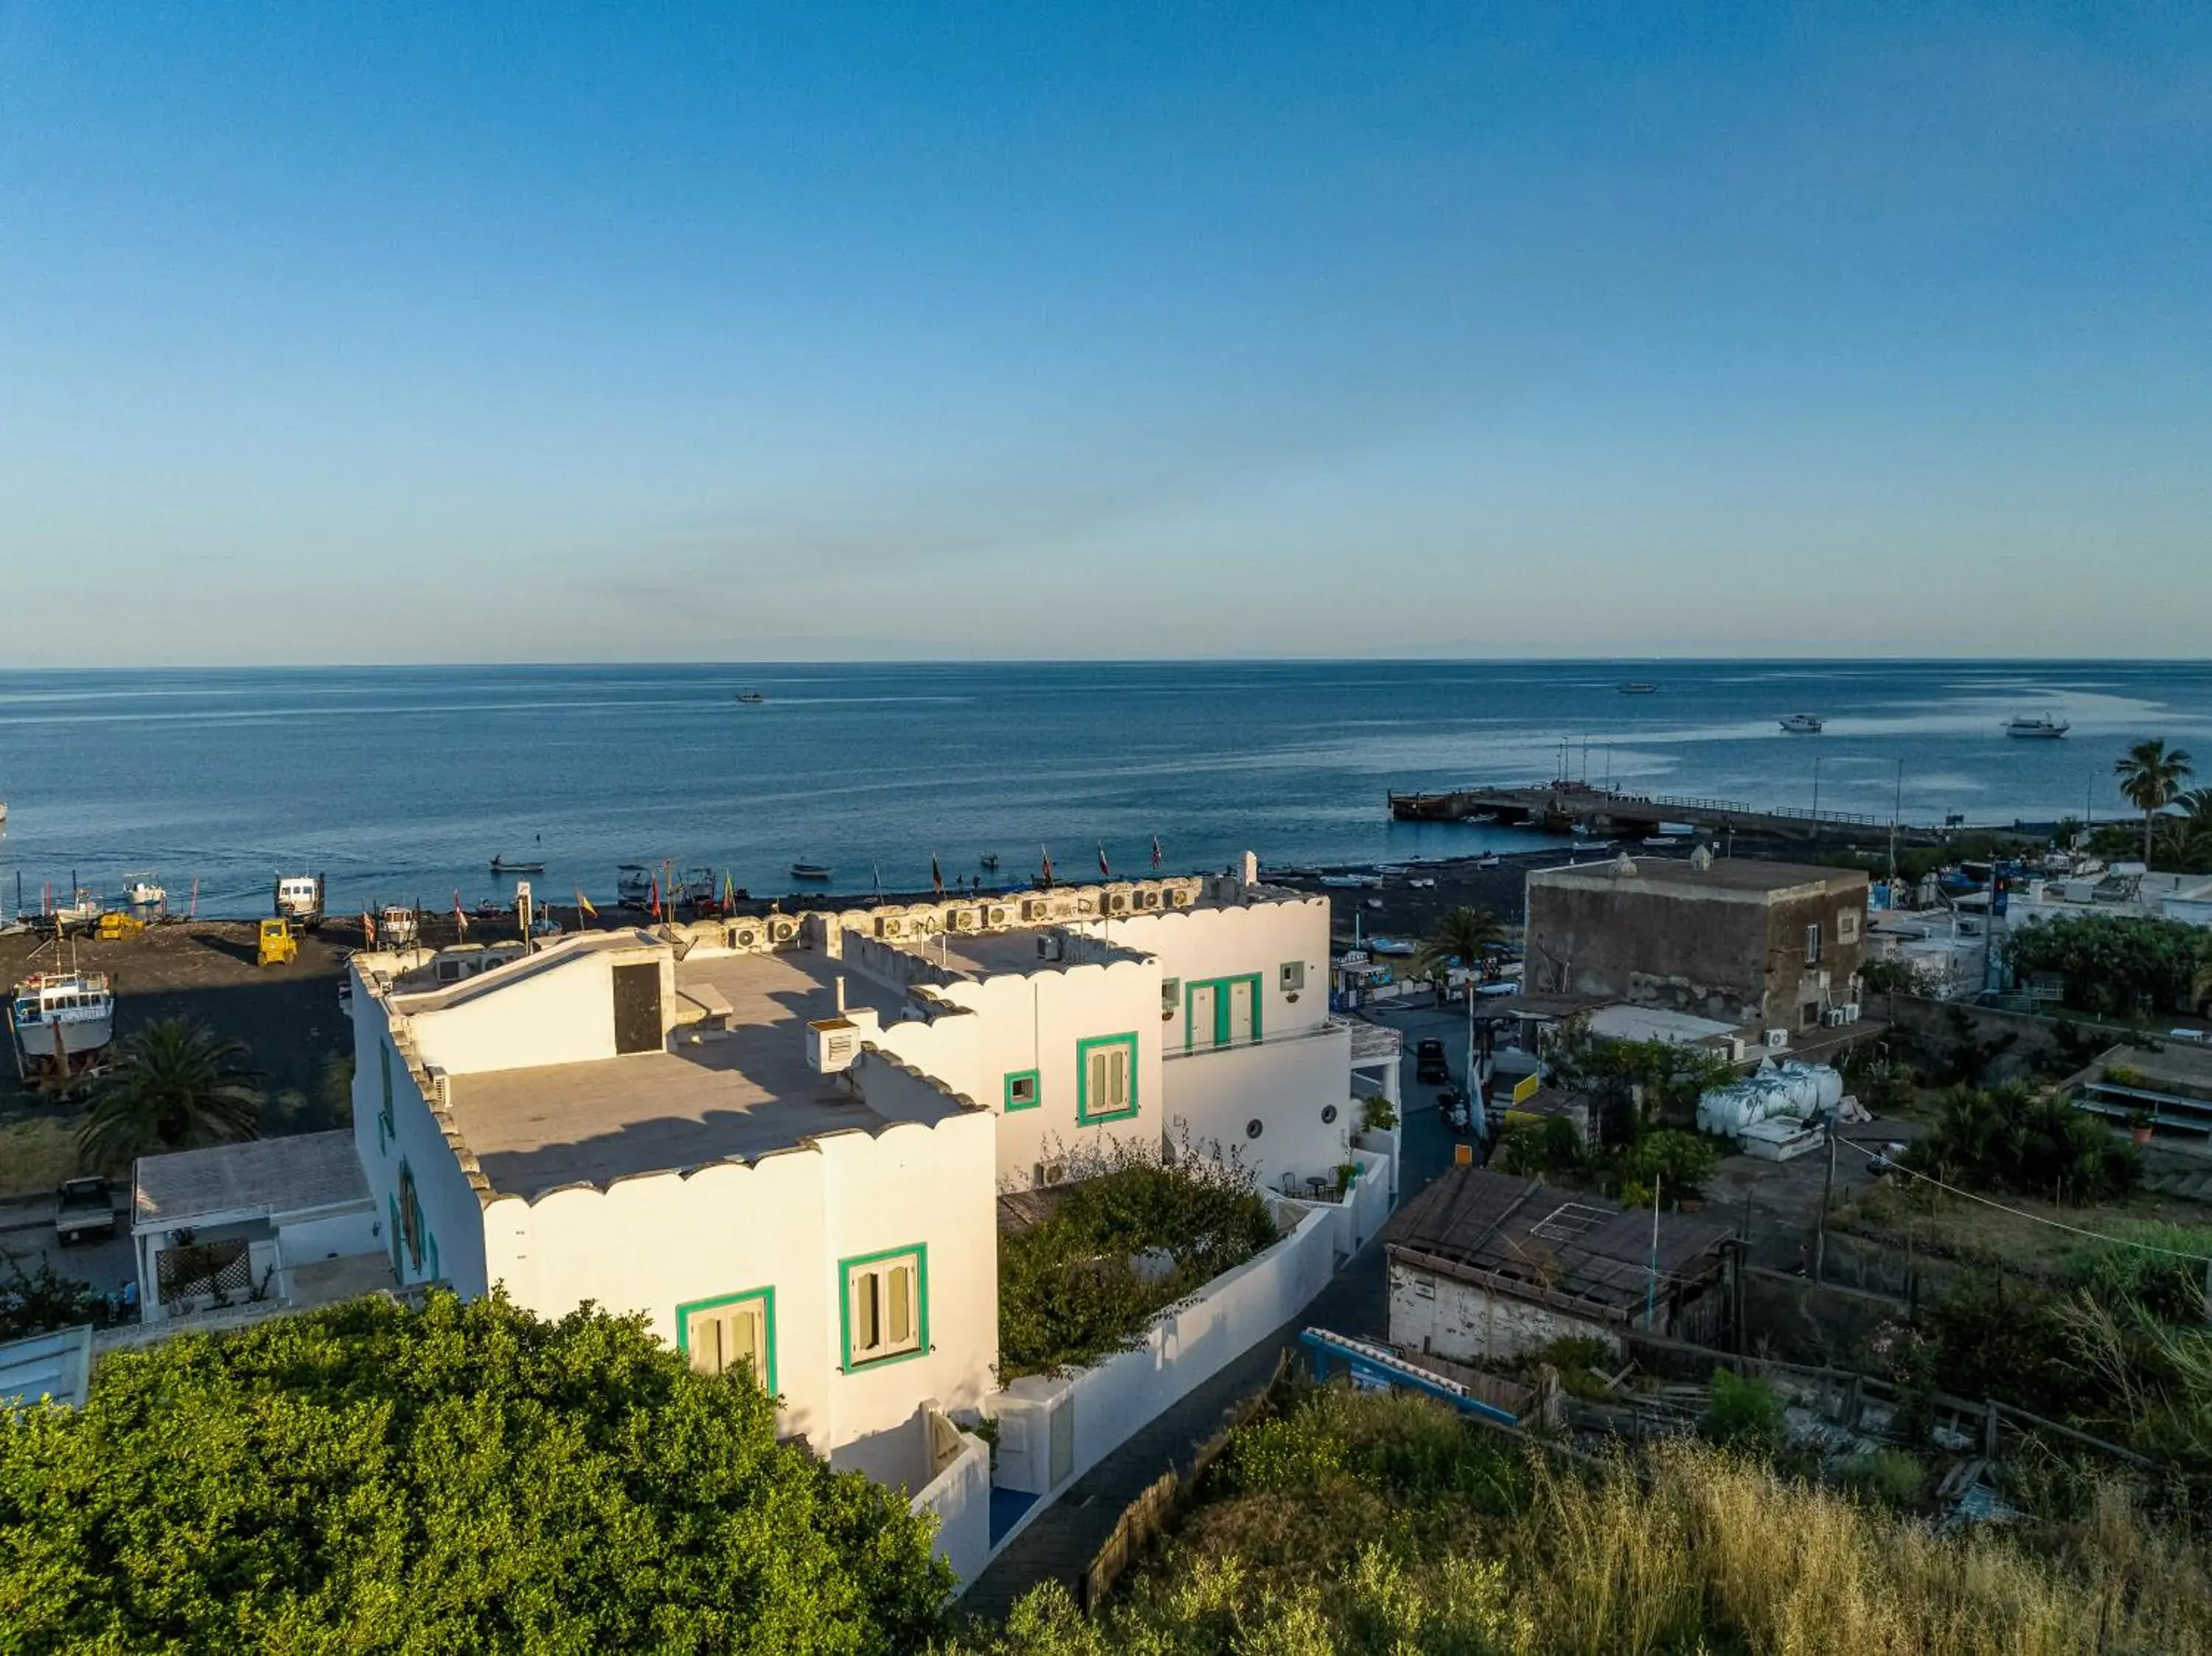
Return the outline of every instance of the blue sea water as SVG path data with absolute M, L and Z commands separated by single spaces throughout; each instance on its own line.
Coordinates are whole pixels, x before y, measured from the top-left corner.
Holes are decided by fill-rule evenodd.
M 434 907 L 512 890 L 488 872 L 494 854 L 544 862 L 540 898 L 610 897 L 620 862 L 714 867 L 758 894 L 788 891 L 794 859 L 834 865 L 837 890 L 926 888 L 933 852 L 952 880 L 995 852 L 1006 880 L 1026 878 L 1048 846 L 1063 878 L 1091 874 L 1102 844 L 1115 873 L 1141 872 L 1157 834 L 1169 870 L 1224 866 L 1248 846 L 1278 864 L 1408 859 L 1528 841 L 1498 830 L 1391 822 L 1387 791 L 1573 775 L 1655 792 L 1808 807 L 1888 816 L 1899 778 L 1906 820 L 1995 822 L 2122 813 L 2111 763 L 2128 742 L 2154 734 L 2196 750 L 2212 780 L 2212 664 L 2079 663 L 1349 663 L 717 665 L 0 672 L 0 794 L 11 810 L 0 845 L 0 907 L 76 880 L 112 895 L 125 870 L 155 870 L 179 904 L 198 879 L 202 913 L 264 913 L 273 871 L 328 871 L 334 910 L 416 900 Z M 2063 742 L 2008 740 L 2002 722 L 2031 711 L 2073 721 Z M 1777 720 L 1802 711 L 1827 720 L 1820 737 L 1784 736 Z M 1656 695 L 1620 695 L 1625 679 L 1656 682 Z

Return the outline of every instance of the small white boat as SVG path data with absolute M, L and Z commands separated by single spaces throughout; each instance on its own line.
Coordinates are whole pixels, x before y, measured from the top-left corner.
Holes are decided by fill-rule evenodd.
M 1369 938 L 1368 949 L 1375 955 L 1393 957 L 1410 957 L 1417 953 L 1417 945 L 1409 940 L 1379 937 Z
M 123 891 L 127 902 L 133 907 L 151 907 L 161 904 L 166 899 L 166 891 L 151 873 L 127 874 L 123 877 Z
M 795 879 L 811 882 L 827 882 L 833 877 L 834 870 L 831 867 L 804 862 L 794 862 L 790 868 L 791 876 Z
M 1824 727 L 1824 721 L 1817 716 L 1800 713 L 1779 719 L 1780 727 L 1784 732 L 1814 734 L 1820 733 Z
M 1494 869 L 1502 865 L 1502 858 L 1496 852 L 1487 852 L 1478 857 L 1474 862 L 1474 867 L 1479 870 Z
M 17 985 L 11 1006 L 11 1026 L 17 1052 L 19 1073 L 26 1078 L 37 1072 L 74 1071 L 106 1050 L 113 1038 L 114 998 L 110 980 L 106 974 L 70 971 L 34 974 Z
M 416 942 L 419 935 L 418 916 L 414 909 L 405 906 L 390 905 L 383 907 L 376 916 L 376 929 L 380 943 L 389 948 L 403 947 Z
M 2011 719 L 2004 728 L 2008 737 L 2033 739 L 2057 739 L 2065 737 L 2070 729 L 2070 723 L 2049 715 L 2023 715 Z

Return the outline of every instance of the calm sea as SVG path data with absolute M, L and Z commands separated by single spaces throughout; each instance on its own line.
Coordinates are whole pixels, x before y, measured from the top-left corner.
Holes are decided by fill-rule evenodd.
M 1995 821 L 2119 812 L 2111 763 L 2127 742 L 2154 734 L 2196 749 L 2212 780 L 2212 664 L 1231 664 L 681 666 L 0 673 L 0 793 L 10 812 L 0 845 L 0 907 L 73 879 L 112 895 L 125 871 L 154 870 L 181 904 L 197 878 L 203 913 L 260 913 L 274 870 L 328 871 L 333 907 L 494 895 L 491 857 L 544 861 L 540 898 L 609 897 L 621 862 L 714 867 L 760 894 L 787 891 L 794 859 L 831 864 L 842 891 L 927 887 L 933 851 L 953 880 L 995 852 L 1008 880 L 1027 876 L 1048 846 L 1063 878 L 1092 873 L 1102 843 L 1115 873 L 1142 871 L 1157 834 L 1168 870 L 1224 866 L 1249 846 L 1273 863 L 1331 863 L 1431 857 L 1516 841 L 1494 830 L 1392 824 L 1383 804 L 1388 790 L 1568 775 L 1766 804 L 1888 814 L 1899 780 L 1907 819 Z M 2073 721 L 2061 742 L 2008 740 L 2004 719 L 2047 711 Z M 1784 736 L 1777 720 L 1802 711 L 1827 720 L 1820 737 Z M 1621 695 L 1626 679 L 1656 682 L 1656 695 Z

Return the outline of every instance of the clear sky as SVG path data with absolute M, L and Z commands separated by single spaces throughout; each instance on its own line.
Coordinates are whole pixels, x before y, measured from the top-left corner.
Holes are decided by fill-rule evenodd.
M 562 659 L 1609 654 L 2206 656 L 2212 631 L 2212 8 L 1418 4 L 595 6 L 0 1 L 0 664 Z

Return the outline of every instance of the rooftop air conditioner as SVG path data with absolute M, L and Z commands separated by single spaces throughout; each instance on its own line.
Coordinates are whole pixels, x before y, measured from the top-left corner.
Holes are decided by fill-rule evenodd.
M 1057 934 L 1039 935 L 1036 940 L 1037 956 L 1040 961 L 1058 961 L 1064 958 L 1064 939 Z
M 808 1062 L 810 1069 L 824 1075 L 840 1073 L 851 1066 L 862 1043 L 880 1033 L 879 1016 L 872 1008 L 851 1008 L 840 1016 L 808 1023 Z
M 1040 897 L 1025 900 L 1021 905 L 1022 919 L 1031 921 L 1040 921 L 1049 918 L 1051 907 L 1049 900 Z
M 1143 910 L 1156 910 L 1160 907 L 1162 894 L 1156 889 L 1145 889 L 1133 894 L 1133 907 Z
M 879 937 L 895 939 L 905 936 L 906 924 L 904 916 L 884 915 L 877 918 L 875 924 L 875 931 Z
M 980 929 L 981 918 L 978 911 L 971 908 L 959 907 L 948 910 L 945 915 L 946 931 L 959 932 L 971 932 Z
M 1013 916 L 1012 905 L 994 904 L 988 907 L 984 911 L 985 923 L 993 928 L 1012 925 Z
M 1843 1007 L 1834 1007 L 1824 1010 L 1821 1016 L 1822 1024 L 1826 1027 L 1837 1028 L 1842 1026 L 1846 1021 Z
M 1764 1046 L 1771 1050 L 1786 1048 L 1790 1041 L 1790 1032 L 1785 1028 L 1768 1028 L 1764 1033 Z
M 1846 1025 L 1855 1023 L 1859 1020 L 1861 1014 L 1861 1004 L 1855 1000 L 1844 1004 L 1841 1010 L 1844 1015 L 1843 1021 Z
M 759 935 L 754 928 L 747 927 L 732 928 L 732 945 L 736 948 L 749 949 L 756 946 Z
M 1191 907 L 1194 899 L 1194 893 L 1188 887 L 1176 887 L 1169 889 L 1164 895 L 1170 907 L 1179 909 Z
M 1129 893 L 1116 891 L 1103 894 L 1101 901 L 1102 912 L 1109 915 L 1127 913 L 1129 910 L 1130 903 Z
M 788 942 L 796 937 L 799 923 L 795 919 L 788 918 L 779 918 L 770 920 L 769 926 L 769 937 L 772 943 L 780 943 Z

